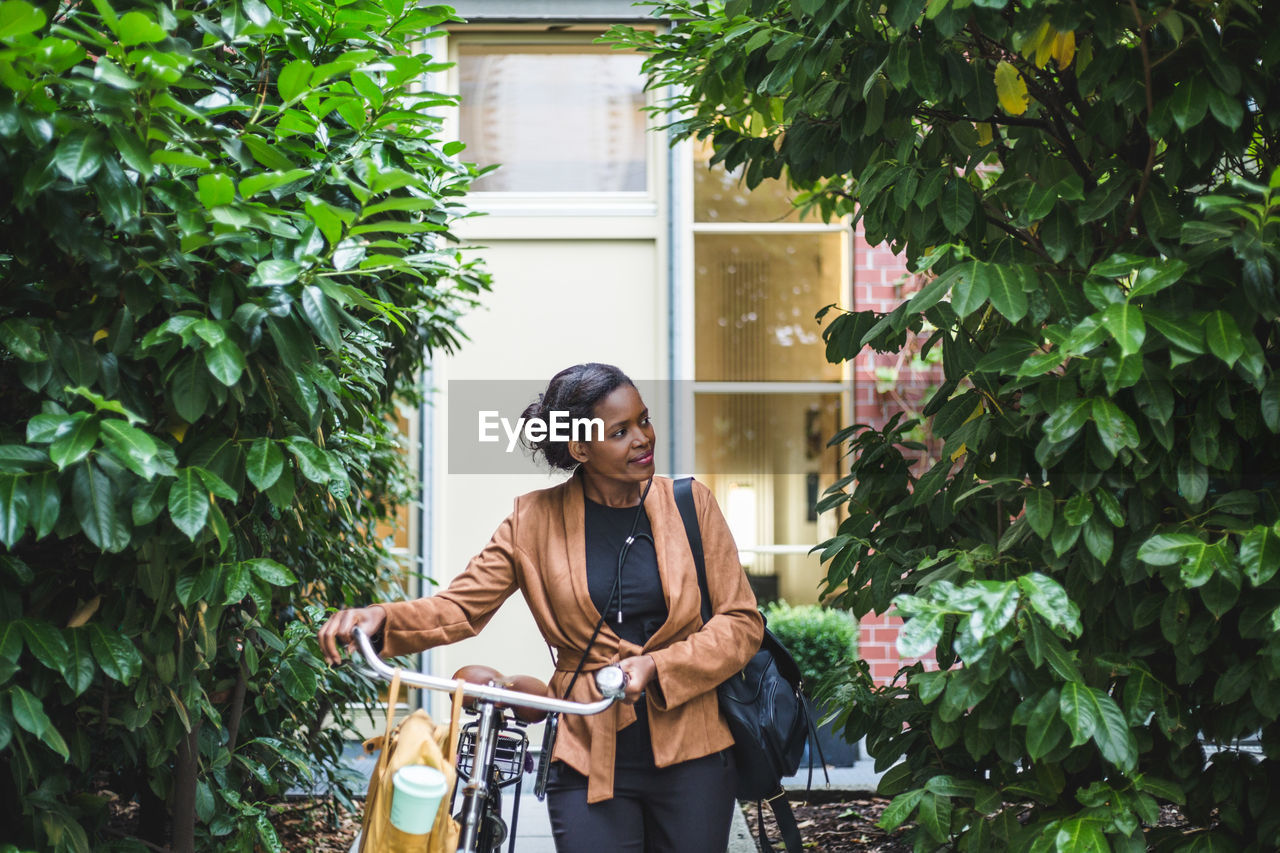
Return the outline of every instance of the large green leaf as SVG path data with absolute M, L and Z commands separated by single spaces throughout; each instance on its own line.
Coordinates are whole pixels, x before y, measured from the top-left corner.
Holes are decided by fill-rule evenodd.
M 52 442 L 49 452 L 51 461 L 61 470 L 82 461 L 96 445 L 99 437 L 100 420 L 96 415 L 77 419 L 69 431 Z
M 1129 293 L 1129 298 L 1152 295 L 1165 289 L 1178 282 L 1188 270 L 1188 264 L 1180 260 L 1172 260 L 1157 266 L 1147 266 L 1139 270 Z
M 1059 707 L 1061 715 L 1073 735 L 1073 746 L 1081 744 L 1092 738 L 1105 758 L 1122 770 L 1132 769 L 1137 763 L 1137 744 L 1120 708 L 1108 694 L 1096 688 L 1072 681 L 1065 684 L 1062 688 Z
M 1033 487 L 1027 490 L 1025 501 L 1025 511 L 1028 522 L 1037 535 L 1044 539 L 1049 537 L 1053 527 L 1055 501 L 1052 493 L 1047 488 Z
M 1203 324 L 1209 348 L 1212 353 L 1229 365 L 1233 365 L 1243 355 L 1245 350 L 1241 337 L 1241 333 L 1234 318 L 1224 311 L 1218 310 L 1205 315 Z
M 229 387 L 235 385 L 239 380 L 246 366 L 243 353 L 238 345 L 229 339 L 224 339 L 219 343 L 204 350 L 204 359 L 210 373 L 224 385 Z
M 942 635 L 945 623 L 945 613 L 937 612 L 914 617 L 906 621 L 897 637 L 897 649 L 902 658 L 912 658 L 919 657 L 931 651 L 937 644 Z
M 1060 691 L 1056 688 L 1050 688 L 1032 708 L 1026 724 L 1026 736 L 1025 740 L 1028 754 L 1033 760 L 1038 760 L 1055 748 L 1068 731 L 1060 716 L 1059 705 Z
M 70 754 L 65 742 L 53 725 L 46 713 L 41 700 L 20 686 L 15 685 L 10 688 L 10 698 L 14 721 L 21 727 L 37 737 L 65 760 L 69 760 Z
M 101 423 L 101 434 L 103 442 L 115 458 L 123 465 L 148 480 L 159 473 L 172 474 L 172 467 L 166 463 L 159 453 L 159 448 L 151 435 L 123 421 L 107 417 Z
M 135 645 L 129 640 L 97 623 L 92 623 L 85 627 L 93 654 L 103 672 L 109 677 L 123 684 L 127 684 L 137 677 L 142 668 L 142 659 Z
M 1025 292 L 1025 271 L 1019 266 L 989 263 L 976 263 L 974 276 L 987 278 L 986 291 L 993 307 L 1011 322 L 1017 322 L 1027 314 L 1028 304 Z
M 926 792 L 921 788 L 897 795 L 885 809 L 877 822 L 877 826 L 887 831 L 892 831 L 906 821 L 916 809 Z
M 1139 447 L 1140 439 L 1137 427 L 1132 419 L 1117 406 L 1111 399 L 1099 397 L 1093 399 L 1092 410 L 1093 421 L 1099 437 L 1108 451 L 1114 455 L 1124 448 Z
M 193 539 L 204 527 L 208 517 L 210 501 L 209 492 L 195 469 L 189 467 L 179 469 L 175 480 L 170 488 L 168 499 L 168 509 L 174 524 L 189 538 Z
M 334 351 L 340 350 L 342 345 L 341 333 L 342 325 L 340 314 L 320 288 L 314 285 L 307 285 L 303 290 L 301 301 L 302 312 L 305 319 L 318 336 Z
M 67 664 L 61 672 L 75 695 L 82 695 L 91 685 L 98 669 L 91 651 L 89 637 L 84 628 L 70 628 L 64 633 L 68 649 Z
M 69 668 L 70 654 L 65 636 L 58 628 L 46 622 L 33 619 L 23 619 L 19 622 L 27 647 L 46 668 L 65 675 Z
M 1126 711 L 1126 719 L 1130 726 L 1135 727 L 1144 725 L 1152 713 L 1163 704 L 1168 689 L 1160 682 L 1144 667 L 1137 667 L 1129 676 L 1125 683 L 1123 700 Z
M 1197 535 L 1184 533 L 1155 534 L 1143 542 L 1137 553 L 1137 558 L 1152 565 L 1172 565 L 1180 562 L 1189 551 L 1205 544 Z
M 303 269 L 302 265 L 292 260 L 270 259 L 258 264 L 255 273 L 255 283 L 264 286 L 282 286 L 290 284 L 297 280 Z M 306 304 L 304 300 L 304 309 Z
M 306 702 L 314 699 L 318 686 L 315 672 L 309 667 L 296 659 L 288 659 L 282 664 L 279 673 L 280 682 L 286 693 L 299 702 Z
M 1280 569 L 1280 522 L 1272 526 L 1258 525 L 1245 534 L 1239 548 L 1239 562 L 1244 574 L 1254 586 L 1260 586 L 1272 578 Z
M 962 231 L 972 219 L 977 208 L 977 202 L 974 192 L 967 182 L 959 178 L 953 178 L 944 184 L 939 200 L 938 210 L 943 224 L 949 233 L 956 234 Z
M 1093 409 L 1093 398 L 1078 398 L 1066 401 L 1053 410 L 1043 424 L 1045 436 L 1052 442 L 1063 442 L 1073 437 L 1088 421 Z
M 175 591 L 180 602 L 188 607 L 197 602 L 211 599 L 217 590 L 222 577 L 222 570 L 216 566 L 211 567 L 198 563 L 193 563 L 179 575 L 175 583 Z
M 120 510 L 120 495 L 114 482 L 90 459 L 75 467 L 72 484 L 72 505 L 81 528 L 92 543 L 105 551 L 114 553 L 122 551 L 131 543 L 131 532 Z
M 248 562 L 237 562 L 226 566 L 222 575 L 224 596 L 223 603 L 228 604 L 238 603 L 249 594 L 253 586 L 254 577 Z
M 21 629 L 19 625 L 19 620 L 13 619 L 0 620 L 0 660 L 16 663 L 21 653 L 23 646 Z
M 1165 312 L 1147 309 L 1144 313 L 1144 319 L 1171 343 L 1193 354 L 1205 353 L 1205 334 L 1203 326 L 1191 318 L 1172 315 Z
M 103 139 L 96 133 L 81 130 L 71 132 L 59 143 L 54 155 L 54 162 L 59 171 L 74 183 L 84 183 L 95 175 L 101 167 L 104 155 Z
M 917 820 L 920 826 L 936 841 L 944 841 L 950 837 L 951 831 L 951 824 L 952 806 L 950 797 L 941 795 L 928 791 L 921 799 L 917 811 Z
M 257 489 L 264 491 L 272 486 L 280 476 L 284 465 L 284 457 L 279 445 L 274 441 L 266 437 L 257 439 L 250 447 L 246 459 L 246 475 Z
M 1089 817 L 1074 817 L 1064 821 L 1053 838 L 1057 851 L 1070 851 L 1070 853 L 1112 853 L 1112 848 L 1108 842 L 1102 828 L 1102 821 Z
M 287 567 L 273 560 L 266 558 L 255 558 L 244 563 L 252 573 L 259 578 L 274 586 L 287 586 L 297 583 L 297 578 Z
M 332 478 L 332 463 L 326 451 L 307 439 L 300 436 L 290 436 L 285 439 L 285 444 L 294 456 L 301 472 L 309 481 L 322 485 L 327 484 Z
M 1064 588 L 1052 578 L 1038 571 L 1017 577 L 1017 585 L 1031 606 L 1050 626 L 1063 628 L 1072 633 L 1080 633 L 1079 609 L 1069 598 Z
M 1104 326 L 1120 346 L 1122 352 L 1127 355 L 1139 352 L 1145 339 L 1145 324 L 1139 307 L 1126 302 L 1110 304 L 1103 313 L 1102 320 Z
M 161 41 L 167 37 L 166 30 L 145 14 L 138 11 L 129 11 L 120 17 L 117 31 L 120 37 L 120 43 L 125 46 L 132 46 L 145 43 Z
M 28 476 L 16 474 L 0 474 L 0 542 L 7 547 L 14 547 L 25 531 L 30 513 L 30 500 L 27 487 Z
M 225 173 L 214 173 L 201 175 L 197 182 L 197 197 L 205 207 L 210 208 L 233 203 L 235 196 L 235 184 L 231 177 Z
M 0 6 L 0 40 L 8 40 L 34 32 L 44 26 L 47 20 L 44 12 L 24 0 L 5 0 Z
M 203 358 L 198 358 L 193 354 L 184 358 L 171 378 L 171 399 L 178 414 L 188 422 L 196 422 L 202 417 L 209 402 L 209 372 Z
M 35 363 L 46 361 L 49 355 L 44 351 L 39 331 L 34 325 L 15 318 L 11 318 L 0 324 L 0 342 L 14 355 L 24 361 Z
M 977 261 L 962 266 L 952 287 L 951 304 L 958 315 L 964 317 L 974 312 L 987 301 L 989 294 L 990 278 L 979 274 Z
M 1260 402 L 1263 421 L 1267 428 L 1273 433 L 1280 433 L 1280 375 L 1273 374 L 1267 382 L 1263 389 Z

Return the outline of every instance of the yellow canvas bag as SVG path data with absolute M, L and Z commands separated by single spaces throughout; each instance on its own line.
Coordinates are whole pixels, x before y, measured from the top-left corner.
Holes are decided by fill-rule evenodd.
M 397 669 L 389 691 L 385 734 L 365 741 L 364 748 L 370 754 L 380 750 L 370 781 L 364 811 L 359 853 L 456 853 L 460 826 L 449 814 L 453 790 L 456 783 L 456 763 L 459 734 L 459 721 L 463 696 L 460 688 L 454 694 L 449 725 L 436 725 L 424 710 L 416 710 L 396 726 L 394 719 L 400 684 L 400 673 Z M 430 833 L 426 835 L 409 835 L 392 826 L 390 815 L 393 791 L 392 776 L 402 767 L 416 764 L 426 765 L 437 769 L 445 776 L 446 787 Z

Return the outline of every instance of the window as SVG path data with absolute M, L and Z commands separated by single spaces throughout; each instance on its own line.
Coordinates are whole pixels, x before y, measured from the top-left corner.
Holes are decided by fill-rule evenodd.
M 693 233 L 693 374 L 694 468 L 714 491 L 737 541 L 741 559 L 762 601 L 780 597 L 799 603 L 816 600 L 817 586 L 824 573 L 812 546 L 829 535 L 830 519 L 818 519 L 815 506 L 822 490 L 837 478 L 838 456 L 825 442 L 847 420 L 851 383 L 844 367 L 827 363 L 816 312 L 830 303 L 850 304 L 851 233 L 846 224 L 801 220 L 790 204 L 785 183 L 770 180 L 748 193 L 738 172 L 708 167 L 710 148 L 700 146 L 694 152 Z
M 472 184 L 472 191 L 490 193 L 569 193 L 651 194 L 650 158 L 651 140 L 646 133 L 644 78 L 641 72 L 642 56 L 591 44 L 586 38 L 564 43 L 502 41 L 497 35 L 491 39 L 461 41 L 456 52 L 460 99 L 460 137 L 468 143 L 467 158 L 482 165 L 498 164 L 502 167 Z

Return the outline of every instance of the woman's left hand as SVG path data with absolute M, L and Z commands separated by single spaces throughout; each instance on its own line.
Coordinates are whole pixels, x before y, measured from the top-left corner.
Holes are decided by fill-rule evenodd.
M 617 664 L 627 676 L 622 701 L 628 704 L 633 704 L 642 696 L 647 685 L 656 675 L 656 666 L 651 656 L 646 654 L 625 659 Z

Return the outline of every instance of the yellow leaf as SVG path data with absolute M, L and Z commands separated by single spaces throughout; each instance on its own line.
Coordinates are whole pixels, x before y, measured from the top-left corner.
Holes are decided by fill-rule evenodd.
M 108 332 L 106 328 L 102 328 L 95 332 L 92 338 L 92 343 L 96 344 L 100 340 L 104 339 L 108 337 Z
M 1032 61 L 1044 42 L 1051 39 L 1050 31 L 1051 27 L 1047 16 L 1041 23 L 1022 44 L 1020 52 L 1024 59 Z
M 950 455 L 950 461 L 955 462 L 967 453 L 967 446 L 963 442 L 958 449 Z
M 170 434 L 174 436 L 179 443 L 183 442 L 184 438 L 189 426 L 185 421 L 176 420 L 170 422 L 169 429 Z
M 994 75 L 998 98 L 1002 108 L 1010 115 L 1020 115 L 1026 112 L 1029 100 L 1026 83 L 1020 72 L 1010 63 L 1002 60 L 996 67 Z
M 1044 34 L 1037 45 L 1036 50 L 1034 63 L 1037 68 L 1043 69 L 1047 64 L 1052 55 L 1053 46 L 1056 40 L 1057 32 L 1050 26 L 1046 25 Z
M 99 607 L 101 602 L 102 596 L 98 595 L 93 598 L 79 607 L 71 617 L 67 624 L 67 628 L 75 628 L 86 624 Z
M 977 133 L 978 141 L 980 145 L 989 145 L 993 140 L 993 132 L 992 125 L 987 122 L 980 122 L 975 125 Z
M 1074 58 L 1075 52 L 1075 36 L 1073 30 L 1055 35 L 1052 51 L 1053 57 L 1059 69 L 1064 69 L 1070 66 Z

